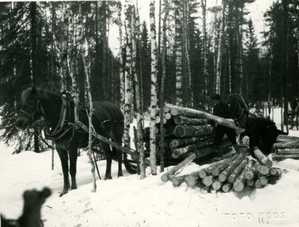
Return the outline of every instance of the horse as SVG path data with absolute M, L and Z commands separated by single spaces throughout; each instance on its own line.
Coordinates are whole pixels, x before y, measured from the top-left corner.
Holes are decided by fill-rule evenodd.
M 41 210 L 42 206 L 46 200 L 51 194 L 51 190 L 46 187 L 39 191 L 34 189 L 30 190 L 26 190 L 23 194 L 23 198 L 24 202 L 22 215 L 17 219 L 7 219 L 3 216 L 1 216 L 1 224 L 0 226 L 7 227 L 19 227 L 17 226 L 26 227 L 40 227 L 44 226 L 42 221 L 41 218 Z
M 61 95 L 44 89 L 34 87 L 30 87 L 22 91 L 21 96 L 21 105 L 16 122 L 16 126 L 21 129 L 34 128 L 43 129 L 47 139 L 54 141 L 55 146 L 61 161 L 63 176 L 63 189 L 60 195 L 61 196 L 67 193 L 69 189 L 77 189 L 76 177 L 78 148 L 83 148 L 88 146 L 88 133 L 79 128 L 75 121 L 74 102 L 72 98 L 66 94 Z M 95 132 L 121 145 L 124 128 L 124 118 L 120 109 L 115 105 L 106 101 L 100 102 L 94 101 L 94 111 L 92 121 Z M 118 177 L 123 176 L 122 167 L 122 152 L 113 147 L 111 151 L 109 144 L 104 143 L 100 143 L 106 157 L 106 166 L 105 179 L 112 179 L 111 174 L 111 163 L 113 158 L 118 161 Z M 78 115 L 79 121 L 88 126 L 88 112 L 83 108 L 79 108 Z M 134 169 L 127 159 L 125 154 L 124 159 L 125 167 L 129 173 L 135 173 Z M 71 178 L 71 188 L 70 186 L 68 172 L 70 172 Z M 100 142 L 94 140 L 93 147 Z M 69 159 L 70 166 L 67 164 Z

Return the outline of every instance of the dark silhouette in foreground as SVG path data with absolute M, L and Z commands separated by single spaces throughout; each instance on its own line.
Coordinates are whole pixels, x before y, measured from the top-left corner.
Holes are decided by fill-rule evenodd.
M 23 198 L 24 202 L 22 215 L 17 219 L 16 220 L 12 219 L 7 219 L 2 216 L 1 217 L 1 226 L 4 227 L 42 227 L 43 223 L 41 219 L 41 210 L 42 206 L 46 200 L 51 194 L 51 190 L 50 189 L 46 187 L 40 191 L 34 190 L 28 190 L 23 193 Z

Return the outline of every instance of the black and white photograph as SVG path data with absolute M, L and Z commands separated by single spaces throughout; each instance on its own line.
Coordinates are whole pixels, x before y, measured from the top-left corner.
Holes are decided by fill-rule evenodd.
M 104 0 L 82 1 L 0 1 L 0 227 L 231 227 L 299 227 L 299 0 Z

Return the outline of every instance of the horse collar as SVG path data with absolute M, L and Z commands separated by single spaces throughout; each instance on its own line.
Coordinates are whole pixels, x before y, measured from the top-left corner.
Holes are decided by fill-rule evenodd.
M 62 99 L 61 97 L 62 102 L 60 112 L 59 119 L 57 123 L 57 124 L 53 130 L 48 130 L 47 135 L 48 133 L 48 137 L 50 137 L 54 138 L 58 136 L 60 137 L 59 134 L 61 135 L 61 133 L 64 134 L 64 128 L 66 120 L 67 108 L 67 101 L 65 95 L 62 95 Z

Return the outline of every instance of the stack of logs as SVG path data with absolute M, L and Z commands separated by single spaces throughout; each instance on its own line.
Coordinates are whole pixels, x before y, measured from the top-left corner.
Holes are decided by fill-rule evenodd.
M 176 106 L 170 104 L 166 104 L 164 111 L 164 118 L 162 122 L 158 115 L 155 122 L 158 124 L 163 123 L 165 132 L 165 146 L 170 152 L 171 158 L 176 159 L 180 157 L 183 157 L 190 153 L 196 153 L 198 158 L 204 157 L 213 153 L 218 152 L 222 152 L 225 146 L 221 148 L 215 149 L 211 148 L 213 144 L 213 125 L 211 124 L 214 120 L 210 118 L 217 117 L 204 112 L 182 107 Z
M 293 159 L 299 159 L 299 139 L 298 137 L 284 136 L 280 135 L 277 140 L 277 144 L 276 142 L 273 147 L 274 151 L 274 154 L 272 155 L 272 159 L 278 161 L 279 161 L 290 158 Z
M 259 155 L 254 158 L 250 156 L 248 147 L 236 146 L 237 150 L 235 154 L 228 158 L 212 163 L 208 167 L 186 175 L 177 176 L 176 173 L 188 164 L 192 158 L 192 155 L 178 165 L 174 167 L 160 177 L 163 182 L 171 181 L 174 187 L 179 187 L 184 181 L 190 188 L 199 187 L 209 192 L 215 191 L 218 192 L 228 192 L 233 191 L 239 193 L 245 191 L 252 190 L 256 188 L 262 188 L 269 184 L 275 184 L 282 174 L 282 170 L 278 168 L 272 167 L 272 162 L 263 155 L 257 152 Z

